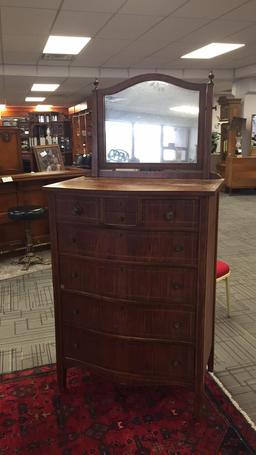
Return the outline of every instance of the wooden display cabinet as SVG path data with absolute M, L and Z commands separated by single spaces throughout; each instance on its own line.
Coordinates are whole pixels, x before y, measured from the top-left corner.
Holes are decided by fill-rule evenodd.
M 20 132 L 18 128 L 11 127 L 7 126 L 1 126 L 0 129 L 0 175 L 10 175 L 16 173 L 22 172 L 23 168 L 22 169 L 21 147 L 20 136 Z

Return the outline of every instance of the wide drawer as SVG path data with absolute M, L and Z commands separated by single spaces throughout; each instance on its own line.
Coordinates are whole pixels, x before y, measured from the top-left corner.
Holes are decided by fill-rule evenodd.
M 145 338 L 152 338 L 165 339 L 179 341 L 190 341 L 194 339 L 194 326 L 195 322 L 193 313 L 187 311 L 163 309 L 156 304 L 147 305 L 143 304 L 127 304 L 122 302 L 103 300 L 91 297 L 73 294 L 63 292 L 61 299 L 62 316 L 65 323 L 73 326 L 85 328 L 113 334 Z
M 73 196 L 63 196 L 56 196 L 56 214 L 57 220 L 68 219 L 73 221 L 92 222 L 99 222 L 100 207 L 99 200 L 96 198 Z
M 92 366 L 101 367 L 105 369 L 120 372 L 141 375 L 148 375 L 152 378 L 167 377 L 171 380 L 193 383 L 194 373 L 194 350 L 192 346 L 185 346 L 164 342 L 134 340 L 110 336 L 89 332 L 85 330 L 70 326 L 64 325 L 63 336 L 63 343 L 64 357 L 83 361 Z
M 103 229 L 87 226 L 64 224 L 58 224 L 59 251 L 62 252 L 84 255 L 89 257 L 110 258 L 117 258 L 125 260 L 150 262 L 154 261 L 161 262 L 167 262 L 172 261 L 176 264 L 179 263 L 184 265 L 196 263 L 198 251 L 197 244 L 197 232 L 168 232 L 140 231 Z
M 105 261 L 90 261 L 76 257 L 60 255 L 60 267 L 61 285 L 62 289 L 66 289 L 82 291 L 103 296 L 111 296 L 122 299 L 135 299 L 167 301 L 171 304 L 174 303 L 182 303 L 190 305 L 195 305 L 196 301 L 196 271 L 192 269 L 179 267 L 155 266 L 142 266 L 135 263 L 131 264 L 123 264 Z
M 162 229 L 183 228 L 195 228 L 199 218 L 199 201 L 191 199 L 155 199 L 151 200 L 142 200 L 142 224 L 147 227 Z

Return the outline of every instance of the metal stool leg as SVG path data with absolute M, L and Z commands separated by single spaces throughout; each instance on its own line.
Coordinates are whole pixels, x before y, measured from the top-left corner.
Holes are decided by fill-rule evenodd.
M 229 278 L 228 276 L 225 280 L 226 291 L 226 295 L 227 309 L 227 314 L 229 318 L 230 316 L 230 300 L 229 283 Z
M 25 230 L 26 238 L 26 254 L 19 258 L 19 259 L 12 262 L 14 264 L 24 264 L 24 265 L 21 270 L 28 270 L 30 266 L 30 265 L 37 264 L 42 264 L 46 265 L 50 264 L 50 261 L 45 260 L 41 257 L 34 254 L 33 248 L 32 233 L 31 225 L 30 221 L 27 221 Z

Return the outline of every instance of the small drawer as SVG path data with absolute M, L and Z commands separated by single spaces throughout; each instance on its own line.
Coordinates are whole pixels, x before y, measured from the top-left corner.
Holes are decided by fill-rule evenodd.
M 183 346 L 176 343 L 170 343 L 158 341 L 140 340 L 126 339 L 119 337 L 109 336 L 104 334 L 94 333 L 74 327 L 65 325 L 63 330 L 64 338 L 63 343 L 64 357 L 79 360 L 89 365 L 99 367 L 116 372 L 145 376 L 148 381 L 158 378 L 166 378 L 169 382 L 174 381 L 178 381 L 192 384 L 194 380 L 194 350 L 192 346 Z
M 187 200 L 167 199 L 165 200 L 144 200 L 142 204 L 142 224 L 147 227 L 162 229 L 185 228 L 189 227 L 191 228 L 195 227 L 199 217 L 199 201 L 190 199 Z
M 65 219 L 87 222 L 99 222 L 99 202 L 97 198 L 90 198 L 74 196 L 67 196 L 65 197 L 56 197 L 56 215 L 58 220 Z
M 103 199 L 103 203 L 104 211 L 107 212 L 116 212 L 114 211 L 121 212 L 136 212 L 137 210 L 137 200 L 121 198 L 106 198 L 108 199 Z
M 156 304 L 145 305 L 141 304 L 132 304 L 116 301 L 117 302 L 62 292 L 61 304 L 63 319 L 65 323 L 76 327 L 95 330 L 102 332 L 134 337 L 164 339 L 176 341 L 192 341 L 194 338 L 194 313 L 186 311 L 162 309 Z
M 192 269 L 179 267 L 158 266 L 142 266 L 135 263 L 131 264 L 124 264 L 116 262 L 86 260 L 82 258 L 76 258 L 60 255 L 60 266 L 61 284 L 63 290 L 67 289 L 81 291 L 90 294 L 114 297 L 118 299 L 141 300 L 148 301 L 167 302 L 171 305 L 179 303 L 188 305 L 195 306 L 196 302 L 196 271 Z
M 103 223 L 106 225 L 113 225 L 122 226 L 120 225 L 129 226 L 136 226 L 137 222 L 137 213 L 135 212 L 115 211 L 111 212 L 109 211 L 105 211 L 103 219 Z

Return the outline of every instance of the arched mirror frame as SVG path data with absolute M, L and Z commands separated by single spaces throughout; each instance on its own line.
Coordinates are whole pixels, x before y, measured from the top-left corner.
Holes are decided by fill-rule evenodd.
M 186 81 L 167 75 L 155 73 L 149 73 L 133 77 L 106 89 L 95 89 L 94 98 L 95 113 L 94 118 L 94 138 L 92 172 L 92 176 L 109 176 L 146 177 L 189 178 L 210 178 L 210 146 L 212 106 L 213 78 L 210 74 L 208 83 L 194 83 Z M 121 163 L 111 163 L 106 161 L 105 126 L 105 96 L 116 94 L 121 91 L 139 83 L 152 80 L 165 82 L 186 89 L 199 92 L 198 142 L 197 155 L 197 163 L 185 163 L 181 162 L 177 163 Z M 139 169 L 140 172 L 133 172 Z M 127 171 L 124 174 L 123 170 Z

